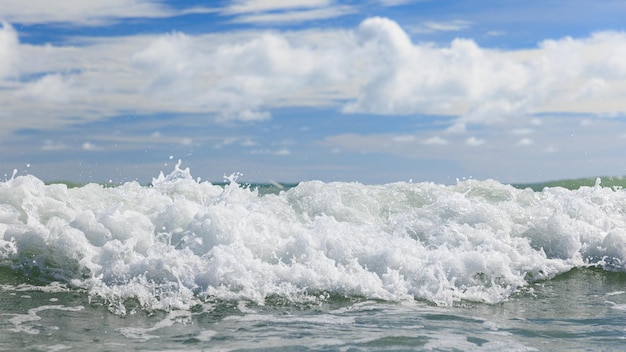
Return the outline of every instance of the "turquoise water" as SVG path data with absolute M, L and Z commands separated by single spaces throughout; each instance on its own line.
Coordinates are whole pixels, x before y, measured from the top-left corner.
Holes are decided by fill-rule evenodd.
M 293 187 L 269 191 L 240 186 L 233 177 L 227 185 L 200 183 L 178 165 L 172 173 L 155 178 L 150 187 L 131 182 L 117 187 L 46 185 L 34 176 L 22 176 L 0 183 L 0 350 L 58 351 L 63 350 L 248 350 L 385 351 L 394 350 L 573 351 L 621 350 L 626 338 L 626 191 L 597 184 L 570 190 L 553 186 L 537 191 L 517 188 L 494 181 L 466 180 L 449 186 L 430 183 L 375 184 L 304 182 Z

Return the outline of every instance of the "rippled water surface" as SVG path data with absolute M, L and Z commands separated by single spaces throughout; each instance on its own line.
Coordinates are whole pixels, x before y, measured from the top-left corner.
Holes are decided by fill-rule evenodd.
M 368 351 L 410 350 L 421 351 L 479 350 L 534 351 L 571 351 L 575 350 L 604 351 L 620 350 L 626 342 L 626 275 L 595 269 L 576 269 L 552 280 L 536 283 L 504 302 L 494 304 L 461 302 L 451 307 L 440 307 L 421 301 L 392 303 L 361 298 L 329 297 L 317 303 L 295 304 L 280 298 L 268 299 L 264 306 L 248 301 L 215 301 L 195 306 L 191 309 L 149 312 L 138 309 L 124 316 L 113 314 L 104 302 L 90 301 L 86 292 L 68 289 L 58 285 L 36 287 L 22 283 L 17 285 L 5 269 L 0 294 L 0 350 L 38 350 L 42 351 L 65 350 L 201 350 Z M 129 308 L 138 302 L 128 301 Z

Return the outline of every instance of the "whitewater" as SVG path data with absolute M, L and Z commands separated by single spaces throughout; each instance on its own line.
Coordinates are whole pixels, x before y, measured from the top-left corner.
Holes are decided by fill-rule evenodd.
M 555 187 L 536 192 L 492 181 L 463 180 L 453 185 L 403 182 L 381 185 L 353 183 L 308 181 L 276 194 L 260 194 L 257 189 L 238 184 L 234 175 L 225 186 L 195 180 L 188 169 L 180 169 L 180 162 L 168 176 L 161 174 L 147 187 L 132 181 L 112 188 L 93 183 L 72 189 L 63 184 L 47 185 L 33 175 L 19 176 L 0 183 L 0 265 L 42 284 L 56 282 L 88 292 L 90 297 L 104 300 L 115 314 L 126 314 L 125 302 L 132 298 L 145 310 L 187 310 L 200 303 L 213 300 L 250 301 L 262 306 L 269 298 L 293 302 L 318 302 L 334 296 L 355 297 L 393 302 L 426 301 L 438 306 L 453 306 L 463 301 L 501 303 L 533 282 L 550 279 L 576 268 L 598 267 L 608 271 L 626 272 L 626 191 L 596 186 L 571 190 Z
M 521 189 L 492 180 L 459 180 L 455 185 L 403 182 L 379 185 L 339 182 L 307 181 L 273 192 L 258 186 L 237 183 L 238 175 L 229 176 L 223 185 L 199 180 L 179 162 L 168 175 L 160 174 L 147 186 L 132 181 L 114 187 L 97 184 L 69 187 L 63 183 L 47 184 L 33 175 L 14 176 L 0 183 L 0 350 L 165 350 L 230 351 L 249 350 L 306 351 L 406 351 L 493 350 L 524 351 L 620 350 L 626 338 L 626 192 L 618 187 L 602 187 L 599 178 L 595 185 L 571 190 L 549 186 L 540 191 Z

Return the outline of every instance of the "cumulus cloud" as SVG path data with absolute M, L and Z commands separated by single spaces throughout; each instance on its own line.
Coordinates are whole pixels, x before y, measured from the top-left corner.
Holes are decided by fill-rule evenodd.
M 5 22 L 1 22 L 0 35 L 0 79 L 17 76 L 16 67 L 18 60 L 19 39 L 16 31 L 11 25 Z
M 145 87 L 148 92 L 156 92 L 169 89 L 177 91 L 184 96 L 189 96 L 189 89 L 193 88 L 194 67 L 196 60 L 200 59 L 193 46 L 193 41 L 187 35 L 180 33 L 173 33 L 161 37 L 151 42 L 149 46 L 137 53 L 132 57 L 132 61 L 135 66 L 142 69 L 150 75 L 149 85 Z M 179 84 L 182 82 L 186 84 Z
M 133 65 L 143 73 L 144 91 L 151 96 L 160 100 L 165 98 L 189 108 L 218 111 L 218 121 L 236 120 L 247 121 L 268 119 L 272 116 L 263 107 L 297 104 L 303 100 L 315 98 L 315 94 L 324 94 L 325 89 L 333 89 L 332 85 L 343 80 L 346 63 L 336 57 L 331 49 L 318 46 L 314 43 L 301 43 L 286 36 L 268 32 L 237 42 L 222 43 L 208 48 L 200 46 L 193 38 L 178 32 L 156 39 L 146 48 L 133 56 Z
M 362 22 L 357 31 L 362 42 L 363 55 L 372 59 L 370 66 L 379 68 L 377 72 L 373 72 L 370 80 L 363 86 L 357 99 L 344 107 L 344 112 L 365 112 L 381 114 L 411 114 L 416 113 L 439 114 L 462 114 L 469 121 L 496 119 L 505 114 L 510 114 L 521 109 L 527 97 L 521 92 L 528 83 L 527 70 L 521 63 L 504 58 L 499 52 L 482 49 L 473 40 L 456 39 L 447 47 L 438 47 L 426 44 L 418 45 L 412 43 L 408 35 L 397 23 L 385 18 L 372 18 Z
M 362 22 L 356 31 L 359 42 L 360 57 L 367 58 L 368 67 L 373 67 L 355 99 L 344 106 L 345 113 L 360 112 L 379 114 L 442 114 L 461 115 L 459 122 L 480 123 L 493 123 L 508 118 L 540 112 L 551 112 L 562 111 L 596 113 L 600 111 L 625 111 L 624 106 L 620 107 L 617 96 L 624 91 L 626 34 L 621 32 L 597 33 L 588 38 L 578 39 L 567 38 L 543 41 L 533 50 L 506 51 L 480 48 L 473 40 L 455 39 L 447 46 L 437 46 L 430 44 L 415 44 L 398 24 L 386 18 L 371 18 Z
M 33 82 L 30 82 L 18 91 L 17 91 L 15 96 L 29 100 L 48 102 L 65 103 L 69 102 L 76 96 L 81 94 L 79 90 L 74 85 L 74 79 L 70 76 L 64 76 L 60 74 L 49 74 Z
M 161 35 L 76 39 L 77 45 L 20 45 L 15 28 L 5 22 L 0 32 L 0 77 L 14 76 L 9 93 L 0 97 L 3 113 L 29 117 L 30 121 L 15 119 L 3 127 L 7 130 L 36 125 L 67 123 L 67 115 L 92 120 L 113 116 L 121 112 L 147 113 L 164 112 L 209 114 L 217 122 L 270 120 L 272 109 L 284 107 L 332 107 L 347 113 L 363 113 L 379 115 L 408 115 L 421 114 L 458 116 L 447 133 L 465 134 L 472 125 L 499 123 L 508 119 L 540 113 L 558 112 L 604 114 L 626 113 L 623 98 L 626 92 L 626 32 L 602 32 L 583 38 L 566 38 L 542 41 L 535 49 L 515 50 L 484 49 L 471 39 L 456 39 L 445 45 L 413 42 L 405 29 L 390 19 L 375 17 L 364 20 L 357 28 L 349 30 L 262 31 L 192 35 L 177 32 Z M 272 2 L 239 2 L 250 13 L 255 5 L 262 12 L 280 4 Z M 301 1 L 298 8 L 318 8 L 328 3 L 321 1 Z M 23 59 L 17 60 L 17 53 L 23 53 Z

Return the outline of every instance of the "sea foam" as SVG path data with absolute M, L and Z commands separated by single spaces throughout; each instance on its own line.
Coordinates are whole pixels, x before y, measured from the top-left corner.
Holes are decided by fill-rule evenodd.
M 34 281 L 57 282 L 88 291 L 92 296 L 104 298 L 117 312 L 124 313 L 124 301 L 133 298 L 147 309 L 186 309 L 205 300 L 250 300 L 260 304 L 273 297 L 294 301 L 319 300 L 334 295 L 397 301 L 419 299 L 446 306 L 462 300 L 499 303 L 533 281 L 548 279 L 577 267 L 598 266 L 607 270 L 626 271 L 626 192 L 598 186 L 577 189 L 547 188 L 540 192 L 519 189 L 491 180 L 466 180 L 450 186 L 428 183 L 397 183 L 381 185 L 310 181 L 276 194 L 260 194 L 255 190 L 237 184 L 233 177 L 225 187 L 193 179 L 188 169 L 176 167 L 172 173 L 155 178 L 149 187 L 131 182 L 113 188 L 94 184 L 69 189 L 63 184 L 47 185 L 32 175 L 16 177 L 0 184 L 0 265 L 22 272 Z

